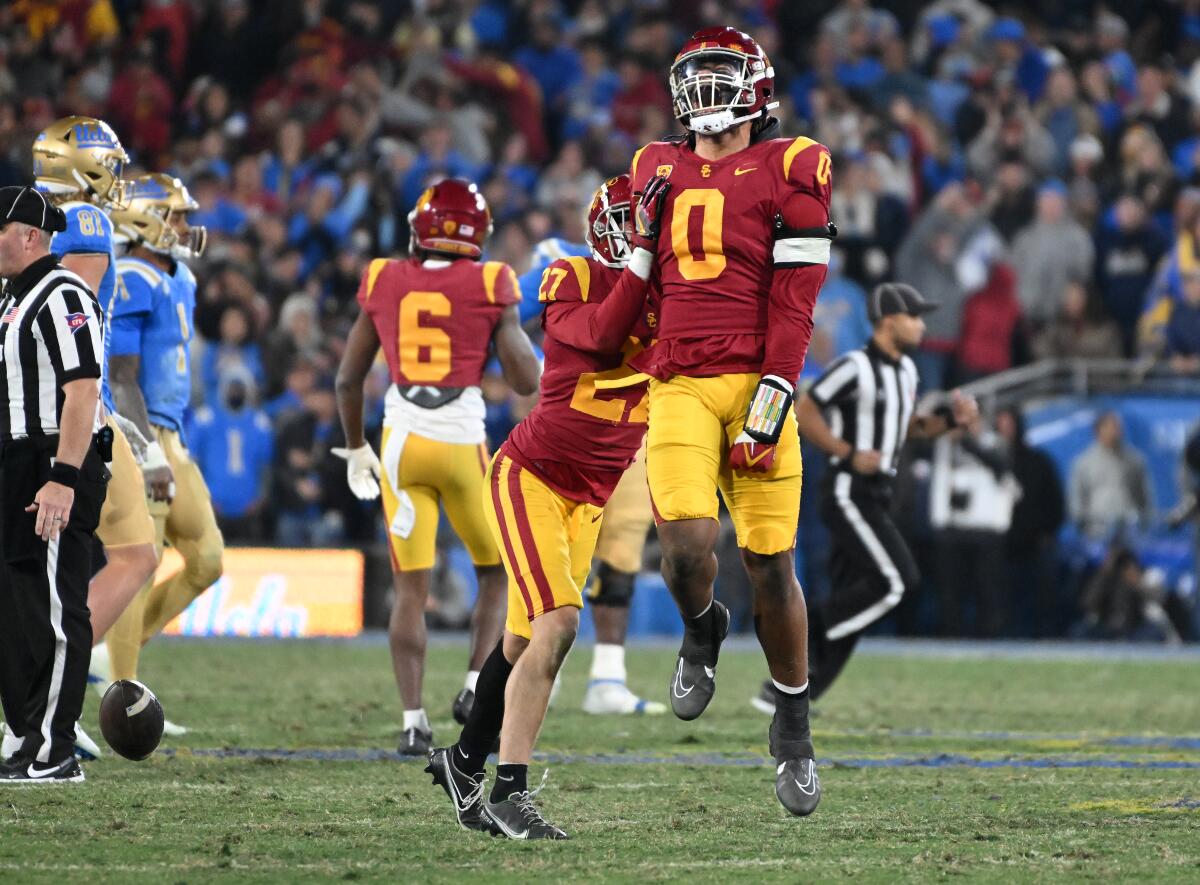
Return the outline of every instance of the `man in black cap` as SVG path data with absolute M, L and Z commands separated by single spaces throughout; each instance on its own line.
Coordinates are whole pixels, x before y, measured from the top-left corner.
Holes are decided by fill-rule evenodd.
M 63 267 L 49 250 L 52 233 L 65 229 L 65 214 L 32 188 L 0 187 L 0 276 L 6 281 L 0 301 L 0 646 L 0 696 L 9 728 L 22 739 L 21 747 L 0 766 L 0 785 L 78 782 L 85 778 L 74 756 L 75 728 L 83 703 L 92 640 L 87 599 L 93 536 L 108 481 L 106 444 L 99 412 L 103 313 L 84 281 Z
M 796 404 L 799 433 L 829 456 L 830 463 L 822 482 L 822 517 L 831 532 L 830 568 L 832 581 L 831 597 L 821 605 L 809 604 L 809 692 L 813 701 L 826 691 L 847 662 L 860 636 L 873 624 L 886 615 L 918 581 L 917 566 L 890 514 L 892 482 L 906 437 L 929 439 L 979 419 L 975 399 L 954 392 L 950 401 L 927 416 L 914 415 L 919 373 L 907 354 L 919 345 L 926 329 L 922 315 L 938 308 L 911 286 L 900 283 L 882 283 L 870 295 L 868 310 L 874 331 L 866 346 L 837 358 Z M 753 701 L 755 708 L 769 710 L 774 696 L 768 685 Z

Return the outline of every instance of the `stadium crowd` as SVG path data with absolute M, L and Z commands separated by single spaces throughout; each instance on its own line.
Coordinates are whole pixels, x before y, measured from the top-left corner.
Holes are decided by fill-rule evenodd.
M 0 9 L 0 185 L 29 182 L 31 138 L 57 116 L 82 113 L 107 118 L 140 169 L 170 171 L 183 179 L 202 206 L 192 220 L 209 228 L 211 245 L 200 263 L 191 441 L 229 540 L 305 544 L 371 543 L 382 529 L 375 507 L 361 505 L 346 488 L 344 464 L 328 452 L 342 440 L 331 386 L 367 260 L 407 249 L 407 214 L 426 185 L 448 175 L 479 181 L 496 220 L 487 255 L 525 272 L 536 243 L 553 236 L 579 242 L 586 203 L 603 178 L 626 169 L 634 149 L 675 130 L 665 79 L 676 46 L 705 23 L 734 24 L 753 34 L 773 60 L 784 131 L 807 134 L 831 147 L 836 175 L 832 213 L 839 230 L 805 373 L 808 377 L 869 336 L 864 294 L 881 279 L 903 279 L 940 304 L 917 360 L 926 388 L 947 388 L 1047 356 L 1142 357 L 1188 374 L 1200 369 L 1200 5 L 1188 2 L 1034 2 L 787 0 L 379 0 L 15 0 Z M 1027 513 L 988 527 L 1016 570 L 1045 568 L 1026 555 L 1068 519 L 1093 532 L 1074 477 L 1062 477 L 1063 492 L 1044 506 L 1012 501 Z M 943 604 L 937 626 L 949 633 L 1029 631 L 988 610 L 1005 596 L 983 579 L 968 627 Z M 494 375 L 485 386 L 493 448 L 530 407 Z M 1009 475 L 1022 470 L 1018 413 L 979 435 L 1009 443 Z M 387 378 L 381 365 L 368 383 L 368 411 L 377 434 Z M 941 535 L 937 543 L 956 562 L 980 539 Z

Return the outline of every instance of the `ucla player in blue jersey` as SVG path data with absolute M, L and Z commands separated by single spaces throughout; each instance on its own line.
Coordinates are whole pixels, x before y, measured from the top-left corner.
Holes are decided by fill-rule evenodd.
M 32 149 L 36 187 L 65 212 L 67 229 L 55 235 L 50 249 L 61 258 L 63 266 L 79 275 L 95 293 L 107 316 L 117 286 L 111 222 L 105 210 L 121 199 L 121 174 L 128 158 L 111 126 L 96 118 L 73 116 L 57 120 L 38 135 Z M 154 543 L 154 526 L 148 510 L 143 475 L 126 438 L 112 419 L 112 403 L 107 386 L 103 386 L 104 402 L 114 434 L 112 476 L 96 533 L 105 547 L 106 564 L 91 580 L 88 599 L 94 640 L 97 644 L 143 585 L 153 574 L 158 561 Z M 99 755 L 99 748 L 80 732 L 78 750 L 87 755 Z M 105 657 L 93 652 L 93 670 L 105 669 L 98 659 Z
M 518 278 L 522 298 L 519 306 L 521 322 L 525 324 L 539 315 L 544 305 L 539 299 L 539 292 L 544 272 L 555 260 L 587 256 L 593 254 L 587 244 L 577 244 L 561 238 L 547 238 L 537 244 L 531 257 L 530 269 Z
M 587 590 L 596 636 L 588 687 L 582 704 L 585 712 L 601 715 L 662 714 L 667 709 L 663 703 L 641 699 L 628 688 L 624 654 L 630 604 L 647 534 L 653 521 L 646 475 L 644 446 L 615 489 L 604 509 L 604 519 L 595 552 L 596 564 Z M 536 245 L 529 270 L 519 278 L 522 296 L 520 304 L 522 323 L 534 319 L 545 303 L 538 298 L 545 270 L 556 260 L 589 257 L 613 267 L 623 267 L 631 253 L 624 228 L 629 221 L 629 203 L 590 206 L 583 245 L 560 238 L 549 238 Z M 597 243 L 606 243 L 609 250 L 596 250 Z M 604 199 L 601 188 L 595 199 Z
M 199 207 L 179 179 L 160 173 L 137 177 L 128 183 L 125 206 L 112 212 L 117 240 L 128 245 L 127 253 L 117 261 L 117 295 L 111 311 L 109 375 L 117 410 L 165 455 L 174 487 L 169 503 L 151 505 L 160 551 L 165 537 L 184 559 L 184 569 L 138 595 L 109 634 L 114 678 L 136 679 L 138 649 L 221 577 L 224 545 L 207 487 L 181 436 L 191 388 L 189 347 L 196 301 L 196 279 L 183 260 L 200 256 L 206 242 L 205 228 L 188 226 L 187 215 Z

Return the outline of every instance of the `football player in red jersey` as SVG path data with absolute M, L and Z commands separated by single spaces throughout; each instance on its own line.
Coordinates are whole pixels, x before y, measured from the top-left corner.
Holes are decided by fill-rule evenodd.
M 767 114 L 773 106 L 773 69 L 763 50 L 747 35 L 731 28 L 708 28 L 689 38 L 671 66 L 670 83 L 676 115 L 689 131 L 684 137 L 646 145 L 633 156 L 631 177 L 636 195 L 648 180 L 665 176 L 672 183 L 656 253 L 662 298 L 657 342 L 633 362 L 651 376 L 647 473 L 663 551 L 663 574 L 684 618 L 685 634 L 670 689 L 674 713 L 686 721 L 701 715 L 712 696 L 719 648 L 729 628 L 728 610 L 713 598 L 719 490 L 729 508 L 754 594 L 755 625 L 779 699 L 769 742 L 777 764 L 776 793 L 783 806 L 798 816 L 813 812 L 820 797 L 808 720 L 806 608 L 794 570 L 794 545 L 801 489 L 801 458 L 791 399 L 811 336 L 813 306 L 825 277 L 833 229 L 828 217 L 832 165 L 827 148 L 808 138 L 779 138 L 779 124 Z
M 501 634 L 506 582 L 498 551 L 480 505 L 488 459 L 484 427 L 485 407 L 479 384 L 492 347 L 511 386 L 523 396 L 535 392 L 541 367 L 518 318 L 519 291 L 514 271 L 505 263 L 479 260 L 492 227 L 490 211 L 474 183 L 449 178 L 424 191 L 409 217 L 411 233 L 409 260 L 374 259 L 365 270 L 357 297 L 363 308 L 351 331 L 337 378 L 337 399 L 348 447 L 334 452 L 348 460 L 348 484 L 359 499 L 372 500 L 382 492 L 394 573 L 395 601 L 388 628 L 396 683 L 405 707 L 400 753 L 423 756 L 431 749 L 432 731 L 421 698 L 426 642 L 424 612 L 431 581 L 440 503 L 473 559 L 480 588 L 472 619 L 468 682 L 454 702 L 454 716 L 464 722 L 473 701 L 477 673 Z M 381 462 L 363 436 L 363 381 L 381 346 L 393 380 L 386 397 Z
M 661 202 L 671 186 L 662 178 L 648 182 L 639 207 L 633 251 L 624 270 L 614 266 L 612 244 L 591 243 L 595 256 L 557 260 L 545 270 L 538 298 L 546 305 L 543 314 L 545 365 L 538 404 L 500 448 L 489 469 L 484 505 L 510 579 L 505 634 L 480 673 L 476 703 L 456 745 L 431 751 L 428 770 L 452 799 L 460 825 L 518 839 L 564 839 L 566 834 L 541 816 L 528 789 L 527 770 L 533 746 L 544 719 L 553 682 L 574 640 L 583 603 L 582 597 L 606 502 L 642 444 L 648 416 L 646 378 L 627 364 L 651 332 L 646 300 Z M 499 766 L 489 801 L 483 802 L 484 762 L 499 734 Z M 618 178 L 601 186 L 601 203 L 611 203 L 609 192 L 628 185 Z

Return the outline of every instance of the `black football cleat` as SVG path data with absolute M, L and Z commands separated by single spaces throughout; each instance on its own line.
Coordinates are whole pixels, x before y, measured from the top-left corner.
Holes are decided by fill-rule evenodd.
M 402 755 L 420 757 L 427 756 L 432 746 L 432 730 L 425 730 L 415 727 L 411 727 L 403 730 L 398 746 L 398 752 Z
M 46 765 L 27 759 L 19 754 L 0 766 L 0 785 L 41 785 L 71 783 L 80 783 L 85 781 L 85 775 L 74 755 L 54 765 Z
M 670 697 L 672 709 L 676 716 L 682 720 L 689 721 L 698 718 L 708 706 L 715 692 L 715 670 L 721 644 L 730 630 L 730 616 L 727 608 L 721 603 L 714 600 L 715 618 L 714 636 L 706 646 L 693 647 L 686 636 L 677 661 L 677 666 L 670 685 Z
M 818 806 L 821 796 L 821 789 L 814 759 L 807 757 L 797 757 L 778 764 L 775 789 L 777 797 L 784 808 L 792 814 L 801 817 L 811 814 Z
M 491 827 L 483 814 L 483 793 L 484 771 L 470 776 L 456 766 L 453 758 L 455 747 L 433 749 L 429 753 L 429 765 L 423 770 L 433 776 L 433 783 L 442 787 L 453 803 L 457 821 L 464 829 L 491 832 Z
M 571 838 L 562 829 L 546 821 L 537 807 L 532 792 L 512 793 L 508 798 L 498 803 L 485 802 L 483 806 L 484 816 L 491 826 L 492 835 L 503 836 L 510 839 L 521 840 L 548 839 L 563 840 Z
M 475 693 L 470 689 L 464 687 L 458 694 L 455 699 L 452 706 L 452 714 L 455 721 L 460 725 L 465 725 L 469 717 L 475 701 Z

